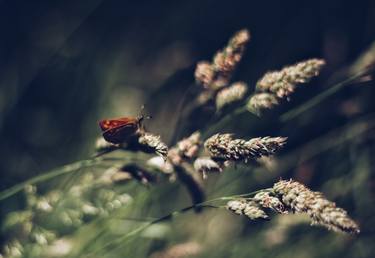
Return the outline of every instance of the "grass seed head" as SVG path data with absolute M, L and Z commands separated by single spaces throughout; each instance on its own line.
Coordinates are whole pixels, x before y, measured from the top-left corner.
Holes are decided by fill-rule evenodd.
M 168 153 L 168 149 L 167 145 L 163 142 L 161 141 L 160 136 L 157 136 L 150 133 L 145 133 L 141 136 L 140 136 L 138 140 L 139 144 L 143 145 L 153 150 L 155 153 L 164 158 L 166 158 Z
M 346 211 L 341 208 L 337 207 L 335 203 L 328 200 L 319 192 L 313 192 L 302 184 L 292 180 L 282 180 L 273 185 L 273 191 L 280 196 L 282 202 L 294 212 L 301 213 L 303 212 L 308 214 L 312 221 L 312 225 L 320 225 L 337 232 L 354 233 L 359 233 L 360 231 L 359 227 L 348 215 Z
M 272 155 L 284 146 L 286 142 L 286 138 L 282 137 L 263 137 L 253 138 L 247 141 L 242 139 L 233 139 L 231 134 L 216 134 L 206 140 L 205 147 L 209 152 L 212 158 L 225 160 L 238 161 L 244 160 L 245 162 L 250 159 L 258 158 L 264 156 L 268 156 Z
M 298 84 L 305 83 L 309 82 L 311 78 L 318 75 L 321 69 L 324 65 L 325 61 L 321 59 L 308 59 L 310 60 L 303 61 L 290 66 L 284 67 L 282 70 L 269 72 L 267 73 L 257 82 L 256 87 L 257 91 L 262 92 L 269 92 L 275 94 L 279 98 L 285 98 L 290 96 L 294 91 Z
M 216 108 L 219 110 L 223 108 L 223 107 L 227 105 L 243 99 L 247 91 L 247 86 L 245 83 L 241 82 L 237 82 L 226 88 L 221 89 L 218 93 L 216 97 Z

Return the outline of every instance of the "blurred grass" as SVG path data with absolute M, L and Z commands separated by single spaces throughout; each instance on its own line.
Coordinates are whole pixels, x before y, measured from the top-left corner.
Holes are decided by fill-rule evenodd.
M 0 199 L 2 216 L 1 241 L 13 254 L 8 257 L 18 257 L 17 252 L 21 250 L 29 257 L 169 257 L 166 252 L 179 244 L 195 242 L 200 248 L 193 257 L 372 257 L 375 252 L 373 245 L 375 233 L 374 182 L 374 81 L 361 82 L 355 75 L 366 69 L 374 55 L 367 51 L 366 62 L 354 61 L 373 39 L 374 5 L 369 1 L 355 3 L 347 1 L 322 2 L 317 4 L 272 1 L 263 3 L 197 1 L 181 5 L 170 3 L 135 3 L 112 1 L 101 2 L 83 21 L 55 55 L 36 76 L 29 76 L 36 66 L 30 61 L 49 53 L 43 46 L 52 30 L 41 30 L 49 24 L 66 26 L 71 17 L 78 18 L 88 10 L 82 5 L 80 13 L 75 2 L 59 2 L 54 6 L 35 3 L 25 5 L 25 1 L 2 1 L 0 10 L 5 41 L 0 44 L 1 68 L 8 68 L 0 73 L 1 85 L 10 85 L 1 89 L 2 174 Z M 327 57 L 328 67 L 322 77 L 296 92 L 291 101 L 259 118 L 240 110 L 220 118 L 219 126 L 208 127 L 205 136 L 220 130 L 239 132 L 247 137 L 269 135 L 289 136 L 287 148 L 268 166 L 239 166 L 219 175 L 211 175 L 204 183 L 208 199 L 254 191 L 262 187 L 268 187 L 279 178 L 295 178 L 322 192 L 347 210 L 363 229 L 358 237 L 340 235 L 309 226 L 305 216 L 274 216 L 270 222 L 253 222 L 228 213 L 221 209 L 204 210 L 200 213 L 188 212 L 162 223 L 149 226 L 151 221 L 191 205 L 190 196 L 180 184 L 161 179 L 156 185 L 146 185 L 133 181 L 111 184 L 101 181 L 109 166 L 133 161 L 128 153 L 118 153 L 115 161 L 102 162 L 102 158 L 77 162 L 51 171 L 56 166 L 90 156 L 94 139 L 98 134 L 96 122 L 100 117 L 135 115 L 146 98 L 150 99 L 149 108 L 154 119 L 148 122 L 147 127 L 173 142 L 176 103 L 182 103 L 182 97 L 194 95 L 192 68 L 197 60 L 208 59 L 225 41 L 232 32 L 247 25 L 253 32 L 253 40 L 235 78 L 243 78 L 251 85 L 267 70 L 309 56 Z M 184 137 L 194 128 L 204 125 L 198 117 L 192 118 L 188 129 L 182 128 L 177 134 Z M 327 88 L 327 75 L 343 69 L 338 79 L 350 78 Z M 46 199 L 55 203 L 58 212 L 49 215 Z M 38 20 L 36 13 L 59 14 L 53 22 L 46 16 Z M 118 208 L 119 196 L 128 196 L 132 199 Z M 38 186 L 36 192 L 24 192 L 31 184 Z M 43 37 L 27 37 L 38 29 Z M 55 200 L 57 191 L 62 197 Z M 43 231 L 39 225 L 48 225 Z

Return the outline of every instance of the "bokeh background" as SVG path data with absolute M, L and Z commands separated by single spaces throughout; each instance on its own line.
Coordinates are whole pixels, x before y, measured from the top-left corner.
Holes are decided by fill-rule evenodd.
M 265 72 L 312 57 L 324 58 L 327 64 L 320 76 L 294 94 L 291 100 L 269 112 L 259 119 L 249 113 L 236 117 L 222 130 L 248 137 L 279 135 L 289 137 L 288 145 L 279 156 L 279 163 L 269 169 L 240 167 L 209 178 L 206 183 L 208 197 L 242 193 L 269 186 L 280 178 L 292 177 L 319 191 L 346 209 L 361 226 L 362 231 L 359 236 L 345 236 L 311 226 L 300 216 L 274 216 L 271 222 L 252 222 L 220 210 L 185 214 L 175 220 L 160 225 L 113 250 L 97 255 L 101 257 L 181 257 L 165 253 L 176 247 L 188 249 L 198 257 L 374 257 L 375 223 L 374 192 L 375 122 L 375 83 L 368 77 L 345 86 L 297 116 L 287 119 L 282 115 L 301 106 L 310 99 L 349 77 L 352 65 L 371 45 L 375 39 L 375 1 L 370 1 L 223 1 L 122 1 L 116 0 L 53 1 L 0 0 L 0 168 L 1 174 L 0 191 L 59 166 L 90 157 L 94 151 L 95 140 L 101 134 L 96 121 L 105 118 L 139 114 L 142 104 L 153 118 L 145 123 L 148 129 L 157 134 L 170 145 L 198 128 L 206 126 L 206 117 L 202 118 L 197 112 L 182 122 L 177 119 L 189 97 L 199 91 L 199 86 L 194 84 L 194 71 L 196 63 L 201 60 L 210 60 L 217 50 L 224 46 L 233 33 L 243 28 L 249 28 L 252 38 L 233 80 L 244 80 L 253 89 L 256 82 Z M 133 182 L 119 190 L 128 193 L 133 199 L 133 207 L 122 214 L 137 214 L 138 218 L 159 217 L 176 209 L 188 206 L 190 201 L 185 189 L 177 184 L 163 184 L 146 187 Z M 83 222 L 74 229 L 59 234 L 70 239 L 81 239 L 100 230 L 99 237 L 77 253 L 81 254 L 114 239 L 128 231 L 126 220 L 118 219 L 110 219 L 111 215 L 101 222 Z M 10 212 L 27 209 L 24 193 L 1 201 L 1 218 L 4 223 Z M 4 246 L 13 236 L 4 225 L 0 241 Z M 45 183 L 38 187 L 44 195 L 59 183 Z M 64 190 L 73 185 L 69 177 L 55 179 L 65 181 Z

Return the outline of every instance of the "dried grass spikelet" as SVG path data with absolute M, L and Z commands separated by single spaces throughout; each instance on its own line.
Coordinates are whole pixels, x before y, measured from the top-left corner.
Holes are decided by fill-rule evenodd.
M 275 95 L 270 93 L 262 92 L 264 93 L 257 93 L 252 96 L 251 97 L 248 102 L 246 108 L 247 106 L 247 110 L 258 115 L 260 115 L 261 111 L 266 109 L 270 109 L 279 104 L 279 101 Z
M 169 161 L 175 166 L 177 166 L 181 164 L 184 160 L 182 156 L 180 154 L 178 150 L 178 148 L 174 147 L 170 149 L 169 149 L 167 157 L 168 157 L 168 161 Z
M 248 30 L 244 29 L 235 33 L 233 37 L 230 40 L 227 46 L 221 51 L 217 52 L 213 59 L 213 64 L 215 70 L 220 72 L 223 77 L 230 77 L 233 71 L 238 63 L 241 59 L 243 55 L 246 45 L 250 39 L 250 34 Z
M 201 144 L 201 138 L 200 140 L 201 134 L 197 131 L 192 134 L 188 137 L 183 139 L 177 143 L 175 147 L 171 148 L 168 153 L 168 159 L 175 165 L 180 165 L 182 161 L 189 161 L 196 157 L 198 154 L 199 149 Z
M 191 196 L 193 203 L 199 203 L 203 201 L 205 197 L 202 185 L 201 179 L 194 169 L 191 163 L 194 158 L 197 157 L 201 143 L 200 136 L 201 138 L 200 132 L 194 132 L 194 133 L 178 142 L 174 147 L 169 150 L 167 162 L 169 162 L 173 167 L 174 173 L 179 179 L 187 188 Z
M 176 175 L 174 172 L 174 168 L 172 164 L 168 159 L 166 161 L 163 157 L 159 156 L 155 156 L 147 160 L 146 164 L 151 167 L 154 168 L 158 169 L 161 172 L 167 175 L 170 182 L 175 182 L 177 178 L 176 179 Z
M 308 59 L 310 60 L 303 61 L 290 66 L 285 67 L 279 71 L 268 72 L 257 82 L 256 87 L 257 91 L 274 93 L 277 97 L 282 98 L 288 97 L 292 93 L 293 93 L 297 85 L 297 84 L 304 83 L 308 82 L 311 78 L 318 75 L 321 69 L 325 63 L 325 61 L 321 59 Z
M 163 157 L 159 156 L 156 156 L 151 158 L 147 161 L 147 165 L 154 167 L 158 169 L 167 174 L 172 174 L 173 172 L 173 165 L 169 162 L 164 160 Z
M 206 104 L 209 101 L 215 96 L 215 92 L 207 90 L 205 90 L 201 92 L 197 97 L 197 103 L 200 105 Z
M 242 57 L 247 43 L 250 39 L 250 34 L 248 30 L 244 29 L 234 34 L 234 35 L 230 40 L 225 48 L 215 54 L 212 65 L 206 61 L 199 62 L 196 69 L 195 74 L 196 81 L 202 84 L 206 88 L 213 90 L 219 89 L 225 86 L 229 83 L 231 76 L 237 64 L 238 64 Z
M 284 204 L 294 212 L 299 213 L 307 213 L 310 217 L 312 221 L 312 225 L 321 225 L 329 229 L 337 232 L 354 233 L 359 233 L 360 231 L 359 226 L 348 216 L 346 211 L 341 208 L 336 207 L 335 203 L 328 200 L 319 192 L 314 192 L 309 189 L 300 183 L 292 180 L 282 180 L 274 184 L 273 190 L 280 198 Z
M 253 197 L 253 200 L 263 207 L 266 208 L 272 209 L 274 211 L 278 213 L 288 213 L 287 210 L 284 205 L 280 200 L 280 199 L 274 196 L 269 192 L 265 191 L 262 191 L 258 193 Z
M 180 153 L 186 158 L 191 159 L 197 155 L 198 153 L 199 147 L 201 143 L 200 136 L 201 138 L 201 136 L 200 132 L 197 131 L 192 134 L 187 138 L 185 138 L 177 143 L 177 147 Z
M 207 173 L 223 172 L 222 171 L 224 165 L 223 163 L 217 162 L 208 157 L 200 157 L 202 158 L 197 158 L 194 162 L 194 169 L 199 172 L 202 173 L 204 179 L 207 178 Z
M 259 219 L 263 219 L 268 220 L 268 216 L 262 208 L 255 202 L 250 200 L 242 199 L 236 199 L 228 202 L 226 206 L 228 210 L 229 210 L 239 215 L 245 215 L 251 219 L 254 220 Z
M 168 150 L 168 148 L 166 144 L 161 141 L 160 136 L 157 136 L 150 133 L 145 133 L 139 137 L 138 142 L 138 143 L 142 145 L 149 150 L 159 155 L 165 159 L 167 158 Z
M 247 91 L 247 86 L 245 83 L 241 82 L 237 82 L 226 88 L 220 90 L 216 96 L 216 108 L 219 110 L 225 106 L 232 103 L 243 99 Z
M 196 81 L 200 83 L 206 88 L 207 88 L 213 83 L 216 73 L 213 66 L 208 62 L 206 61 L 200 61 L 202 62 L 198 62 L 196 68 L 195 73 L 195 77 Z
M 233 139 L 231 134 L 216 134 L 207 139 L 204 145 L 209 152 L 212 158 L 216 159 L 237 161 L 244 160 L 245 162 L 249 159 L 259 158 L 259 157 L 272 155 L 284 146 L 287 138 L 281 137 L 260 137 L 251 139 L 247 141 L 242 139 Z

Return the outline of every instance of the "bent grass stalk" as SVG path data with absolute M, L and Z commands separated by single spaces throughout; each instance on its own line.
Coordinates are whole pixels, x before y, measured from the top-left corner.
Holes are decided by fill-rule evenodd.
M 106 158 L 102 156 L 95 158 L 84 160 L 79 161 L 69 164 L 63 166 L 49 171 L 40 175 L 34 177 L 0 192 L 0 201 L 4 200 L 14 195 L 23 190 L 25 186 L 30 185 L 37 184 L 54 178 L 59 176 L 75 172 L 80 170 L 80 169 L 92 167 L 97 165 L 101 165 L 102 162 L 106 161 L 121 160 L 117 158 Z M 140 159 L 132 156 L 128 157 L 120 158 L 124 165 L 127 162 L 139 161 Z
M 48 180 L 52 179 L 58 176 L 74 172 L 82 168 L 86 168 L 94 166 L 101 162 L 104 159 L 90 159 L 88 160 L 84 160 L 80 161 L 70 164 L 64 166 L 50 171 L 46 173 L 34 177 L 19 184 L 17 184 L 1 192 L 0 193 L 0 201 L 10 197 L 15 194 L 21 191 L 27 185 L 39 183 Z
M 354 82 L 366 74 L 369 71 L 363 71 L 348 78 L 330 87 L 326 90 L 307 101 L 303 104 L 281 115 L 280 120 L 282 122 L 286 122 L 302 114 L 306 111 L 312 108 L 332 95 L 336 93 L 344 87 Z M 214 132 L 220 129 L 238 116 L 245 113 L 249 112 L 245 105 L 236 109 L 232 112 L 224 116 L 218 121 L 210 126 L 202 135 L 204 138 L 210 135 Z
M 307 101 L 303 104 L 302 105 L 283 114 L 280 118 L 281 122 L 285 122 L 290 120 L 302 114 L 306 111 L 317 105 L 328 97 L 334 94 L 344 87 L 345 86 L 350 84 L 354 82 L 363 76 L 367 73 L 367 71 L 363 71 L 342 81 L 336 84 L 319 94 Z
M 285 172 L 295 168 L 300 164 L 305 162 L 324 152 L 328 151 L 345 143 L 359 137 L 364 134 L 367 133 L 375 128 L 375 113 L 370 114 L 370 115 L 360 118 L 348 125 L 343 126 L 329 132 L 323 136 L 317 138 L 305 144 L 300 148 L 293 150 L 290 154 L 280 157 L 277 162 L 279 175 L 282 176 Z M 214 188 L 210 194 L 213 194 L 220 190 L 221 191 L 232 186 L 243 180 L 240 176 L 236 178 L 232 179 L 229 182 L 225 182 Z M 263 167 L 255 169 L 263 172 L 267 172 L 266 168 Z M 303 153 L 303 155 L 298 156 L 298 153 Z
M 110 247 L 115 248 L 117 244 L 122 244 L 133 236 L 134 236 L 141 232 L 150 226 L 164 221 L 172 219 L 182 214 L 197 208 L 223 208 L 226 206 L 216 206 L 209 204 L 215 202 L 232 200 L 238 198 L 251 196 L 256 194 L 262 191 L 267 191 L 273 188 L 267 188 L 263 189 L 244 194 L 233 195 L 229 196 L 221 197 L 216 198 L 199 203 L 191 205 L 176 211 L 174 211 L 164 216 L 159 218 L 152 221 L 147 222 L 143 225 L 138 227 L 121 237 L 107 243 L 98 249 L 88 253 L 80 257 L 89 257 L 98 253 Z

